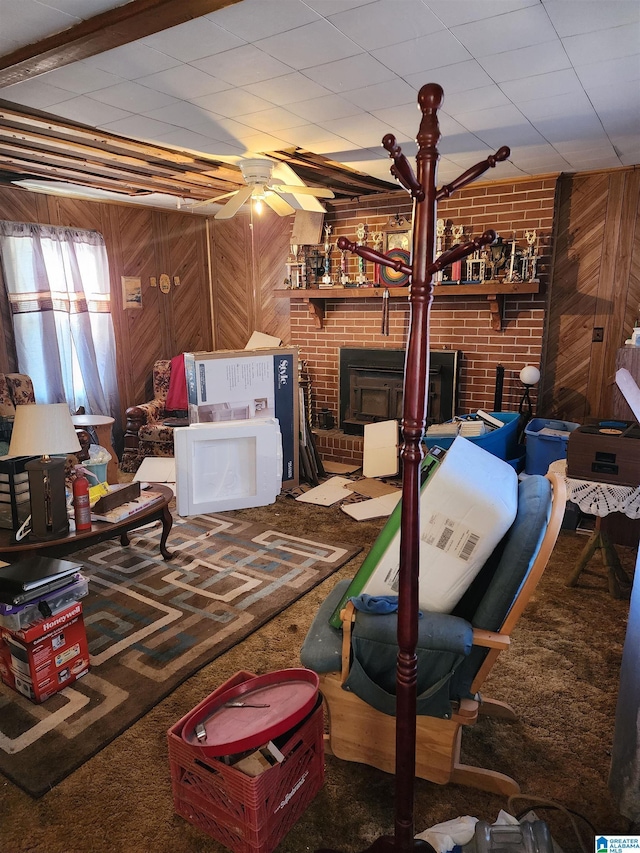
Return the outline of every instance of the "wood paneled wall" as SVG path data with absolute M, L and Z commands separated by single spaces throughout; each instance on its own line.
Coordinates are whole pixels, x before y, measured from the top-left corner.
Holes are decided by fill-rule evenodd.
M 187 213 L 160 211 L 148 208 L 43 195 L 11 187 L 0 187 L 0 219 L 65 226 L 99 231 L 104 236 L 110 264 L 112 310 L 116 342 L 119 387 L 123 420 L 126 407 L 151 399 L 151 374 L 154 361 L 160 358 L 169 358 L 185 350 L 208 350 L 213 349 L 207 239 L 207 219 Z M 142 287 L 142 308 L 123 310 L 121 276 L 141 277 Z M 11 343 L 9 339 L 0 354 L 0 371 L 13 370 Z M 158 282 L 162 273 L 169 275 L 171 290 L 165 294 L 152 285 L 152 277 Z
M 246 206 L 231 220 L 212 220 L 212 287 L 214 314 L 215 349 L 243 349 L 254 329 L 280 338 L 285 345 L 290 343 L 289 304 L 284 300 L 274 298 L 273 289 L 283 286 L 286 270 L 286 261 L 289 251 L 293 217 L 281 217 L 267 208 L 252 221 Z
M 559 182 L 555 218 L 555 253 L 548 297 L 541 405 L 545 415 L 583 424 L 588 417 L 602 418 L 611 417 L 616 351 L 630 335 L 640 304 L 640 169 L 632 168 L 607 172 L 563 176 Z M 602 330 L 602 341 L 594 341 L 594 330 Z

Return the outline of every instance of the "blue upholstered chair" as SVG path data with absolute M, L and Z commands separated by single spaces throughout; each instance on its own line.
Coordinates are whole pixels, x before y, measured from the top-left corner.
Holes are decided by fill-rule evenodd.
M 519 785 L 511 778 L 495 771 L 459 763 L 462 727 L 476 722 L 479 712 L 514 720 L 516 715 L 508 705 L 480 696 L 480 690 L 500 652 L 508 648 L 511 633 L 543 573 L 561 527 L 566 499 L 564 481 L 556 475 L 529 477 L 519 484 L 517 514 L 512 526 L 451 614 L 424 612 L 418 623 L 418 656 L 416 776 L 438 783 L 454 782 L 505 795 L 519 794 Z M 349 580 L 339 582 L 320 607 L 301 649 L 302 664 L 318 673 L 329 719 L 326 749 L 339 758 L 367 764 L 391 773 L 395 771 L 395 687 L 397 648 L 397 614 L 379 615 L 357 611 L 350 601 L 342 612 L 342 630 L 330 626 L 329 619 L 349 584 Z

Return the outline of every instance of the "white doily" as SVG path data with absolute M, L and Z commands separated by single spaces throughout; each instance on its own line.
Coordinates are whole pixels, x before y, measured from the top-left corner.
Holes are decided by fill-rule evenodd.
M 640 518 L 640 487 L 630 487 L 566 477 L 566 459 L 554 461 L 549 467 L 549 472 L 557 473 L 564 476 L 567 490 L 567 500 L 572 501 L 584 513 L 602 517 L 614 512 L 620 512 L 632 519 Z

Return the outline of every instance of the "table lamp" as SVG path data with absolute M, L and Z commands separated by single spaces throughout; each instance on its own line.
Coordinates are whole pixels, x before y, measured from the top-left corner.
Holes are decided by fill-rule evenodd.
M 65 472 L 66 454 L 80 450 L 80 444 L 66 403 L 53 404 L 30 404 L 17 406 L 9 452 L 9 456 L 41 456 L 25 464 L 25 469 L 28 473 L 31 509 L 31 539 L 44 540 L 59 538 L 67 535 L 69 528 L 66 504 L 65 485 Z M 53 454 L 62 454 L 62 457 L 52 458 Z
M 521 416 L 525 415 L 527 424 L 531 418 L 532 414 L 532 406 L 530 396 L 530 388 L 538 383 L 540 379 L 540 371 L 535 365 L 526 365 L 520 372 L 519 376 L 521 381 L 524 386 L 524 391 L 521 398 L 519 408 L 519 412 Z M 526 416 L 524 410 L 526 405 L 527 409 Z

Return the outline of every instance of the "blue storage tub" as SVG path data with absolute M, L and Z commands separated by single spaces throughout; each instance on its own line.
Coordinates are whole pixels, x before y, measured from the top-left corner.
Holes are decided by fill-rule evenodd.
M 509 462 L 517 471 L 521 470 L 522 460 L 522 451 L 518 444 L 518 435 L 519 413 L 503 412 L 490 412 L 492 416 L 504 422 L 504 426 L 488 432 L 480 436 L 470 437 L 466 439 L 476 444 L 497 457 Z M 428 448 L 436 445 L 445 449 L 451 446 L 454 437 L 439 438 L 435 436 L 427 436 L 424 441 Z M 475 415 L 468 415 L 464 418 L 475 418 Z
M 553 462 L 567 457 L 567 448 L 569 433 L 578 428 L 579 424 L 554 419 L 537 418 L 530 420 L 525 429 L 526 458 L 525 469 L 526 474 L 546 474 L 549 466 Z M 549 428 L 565 432 L 565 436 L 539 435 L 540 431 L 545 428 Z

